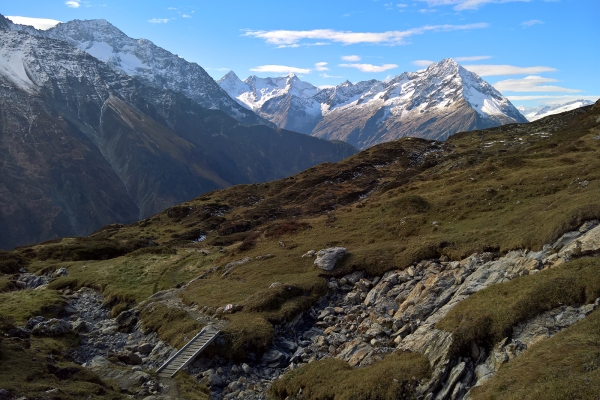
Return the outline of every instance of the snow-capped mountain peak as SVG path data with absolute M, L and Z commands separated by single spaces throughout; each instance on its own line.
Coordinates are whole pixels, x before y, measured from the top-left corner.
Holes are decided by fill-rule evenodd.
M 384 141 L 407 135 L 443 139 L 460 130 L 476 129 L 513 122 L 525 122 L 524 118 L 504 96 L 477 75 L 465 69 L 452 59 L 448 58 L 417 72 L 408 72 L 384 81 L 371 80 L 354 83 L 346 81 L 334 87 L 318 88 L 292 74 L 284 77 L 268 78 L 250 77 L 243 81 L 250 87 L 247 91 L 238 84 L 234 87 L 224 77 L 219 84 L 232 96 L 260 115 L 282 127 L 326 138 L 346 140 L 359 147 L 365 147 Z M 461 116 L 451 123 L 446 117 L 458 113 L 460 109 Z M 423 123 L 413 126 L 408 122 L 417 120 Z M 432 124 L 425 121 L 440 121 Z
M 168 89 L 180 92 L 206 108 L 219 109 L 245 124 L 272 124 L 236 102 L 198 64 L 189 62 L 175 54 L 157 46 L 147 39 L 133 39 L 106 20 L 75 20 L 59 24 L 45 31 L 37 30 L 33 27 L 15 24 L 5 19 L 0 19 L 0 29 L 25 32 L 31 35 L 63 41 L 79 49 L 104 62 L 113 69 L 138 79 L 144 84 L 162 89 Z

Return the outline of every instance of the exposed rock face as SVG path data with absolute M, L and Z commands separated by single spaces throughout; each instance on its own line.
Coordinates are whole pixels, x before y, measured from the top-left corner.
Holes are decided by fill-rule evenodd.
M 316 253 L 317 257 L 314 262 L 314 265 L 321 269 L 328 271 L 333 270 L 337 262 L 344 257 L 348 253 L 346 249 L 342 247 L 334 247 L 321 250 Z
M 285 177 L 322 162 L 341 160 L 356 151 L 347 144 L 335 144 L 293 132 L 277 131 L 263 125 L 243 126 L 223 112 L 204 108 L 182 94 L 145 85 L 65 42 L 31 35 L 25 32 L 0 30 L 0 152 L 3 161 L 0 172 L 0 220 L 4 229 L 0 229 L 0 249 L 64 236 L 85 235 L 109 223 L 127 223 L 144 218 L 208 191 L 236 184 L 261 182 Z
M 231 71 L 218 82 L 237 101 L 280 127 L 332 140 L 341 140 L 362 148 L 408 136 L 439 140 L 444 140 L 454 133 L 497 126 L 508 123 L 528 122 L 504 96 L 475 74 L 461 67 L 451 58 L 430 65 L 426 70 L 403 74 L 382 82 L 374 80 L 352 83 L 347 81 L 333 88 L 320 89 L 292 74 L 279 78 L 260 78 L 252 76 L 242 81 Z

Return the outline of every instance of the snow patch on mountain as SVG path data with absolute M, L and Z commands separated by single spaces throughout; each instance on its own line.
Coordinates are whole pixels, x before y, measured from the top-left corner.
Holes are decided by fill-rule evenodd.
M 582 107 L 594 104 L 592 101 L 580 99 L 557 105 L 542 105 L 534 107 L 530 107 L 520 106 L 516 108 L 531 122 L 545 117 L 551 115 L 569 111 Z

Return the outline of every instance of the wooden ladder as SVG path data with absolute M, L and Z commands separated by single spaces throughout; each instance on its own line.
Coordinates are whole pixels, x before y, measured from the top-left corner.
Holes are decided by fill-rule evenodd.
M 186 367 L 215 339 L 220 332 L 217 328 L 209 325 L 204 328 L 175 354 L 166 361 L 161 367 L 157 369 L 157 375 L 161 378 L 171 378 L 181 369 Z

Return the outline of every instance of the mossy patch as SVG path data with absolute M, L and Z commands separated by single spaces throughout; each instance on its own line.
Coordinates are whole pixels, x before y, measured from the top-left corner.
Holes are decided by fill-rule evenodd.
M 29 318 L 39 315 L 47 317 L 54 317 L 65 302 L 58 291 L 50 290 L 24 290 L 5 293 L 0 293 L 0 315 L 10 318 L 18 325 L 22 325 L 26 323 Z
M 197 334 L 202 329 L 203 325 L 189 316 L 185 311 L 180 309 L 170 308 L 160 303 L 153 303 L 146 306 L 141 313 L 142 329 L 150 329 L 156 332 L 161 338 L 169 343 L 176 348 L 180 348 Z
M 419 354 L 404 352 L 394 352 L 380 361 L 370 366 L 362 368 L 353 368 L 343 360 L 335 359 L 326 359 L 308 364 L 287 373 L 273 384 L 268 393 L 276 399 L 282 400 L 302 392 L 302 398 L 308 400 L 351 400 L 368 399 L 375 400 L 410 399 L 414 398 L 414 390 L 420 380 L 428 378 L 430 374 L 430 367 L 427 358 Z

